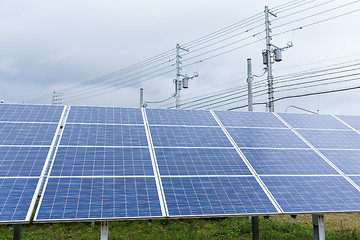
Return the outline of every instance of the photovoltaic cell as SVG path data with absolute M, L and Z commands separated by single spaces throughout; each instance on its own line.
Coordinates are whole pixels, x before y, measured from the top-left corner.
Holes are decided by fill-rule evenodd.
M 310 149 L 309 150 L 305 149 L 241 149 L 241 150 L 253 167 L 258 174 L 271 175 L 310 175 L 333 174 L 338 174 L 325 160 L 320 157 L 317 153 Z
M 346 174 L 360 174 L 360 151 L 358 150 L 321 150 L 321 153 L 340 169 L 340 170 Z
M 35 123 L 18 123 L 0 122 L 0 145 L 51 145 L 56 129 L 58 124 L 52 123 L 53 124 Z
M 42 170 L 50 147 L 10 147 L 0 146 L 0 177 L 31 177 L 40 176 Z
M 349 128 L 331 115 L 306 114 L 296 114 L 278 113 L 279 116 L 294 128 L 301 128 L 322 129 L 345 129 L 349 130 Z
M 150 129 L 154 146 L 169 147 L 232 147 L 232 145 L 220 127 L 191 127 L 169 126 L 150 126 Z
M 26 221 L 26 216 L 29 210 L 30 204 L 34 194 L 37 184 L 39 180 L 38 178 L 0 178 L 0 222 L 5 223 Z
M 240 156 L 235 149 L 213 149 L 193 148 L 189 149 L 185 148 L 156 148 L 155 151 L 157 159 L 160 175 L 173 175 L 171 176 L 180 175 L 251 175 L 251 172 L 250 172 Z
M 271 113 L 251 112 L 241 112 L 219 111 L 215 111 L 215 113 L 224 126 L 248 127 L 256 127 L 283 128 L 287 128 L 275 115 Z
M 62 145 L 81 146 L 148 146 L 145 130 L 145 126 L 127 125 L 109 125 L 87 124 L 66 124 L 60 144 Z
M 0 121 L 4 121 L 27 122 L 54 122 L 58 123 L 60 120 L 64 106 L 39 105 L 35 105 L 13 104 L 0 104 Z
M 254 177 L 161 177 L 170 217 L 183 216 L 201 216 L 224 215 L 241 215 L 261 213 L 276 213 L 276 210 L 257 182 Z
M 339 115 L 341 116 L 336 116 L 348 124 L 352 127 L 356 129 L 356 130 L 360 130 L 360 116 L 349 116 Z
M 315 147 L 318 148 L 341 149 L 360 149 L 360 134 L 353 131 L 321 130 L 296 130 Z
M 95 147 L 59 147 L 51 172 L 51 176 L 123 176 L 148 175 L 153 176 L 154 174 L 149 151 L 149 148 L 127 148 Z
M 69 123 L 92 123 L 125 124 L 144 124 L 140 108 L 126 108 L 104 107 L 91 107 L 75 106 L 71 106 L 67 121 Z
M 159 199 L 154 177 L 150 178 L 110 178 L 50 178 L 37 216 L 37 221 L 56 220 L 70 220 L 93 219 L 140 218 L 155 217 L 162 216 Z
M 192 111 L 186 110 L 178 111 L 180 110 L 158 109 L 147 109 L 146 112 L 149 125 L 177 125 L 210 126 L 219 126 L 215 119 L 209 111 L 193 110 Z
M 251 128 L 233 128 L 227 127 L 226 129 L 239 147 L 252 147 L 275 148 L 309 148 L 300 138 L 289 129 L 273 129 Z
M 360 211 L 360 204 L 359 200 L 360 196 L 360 192 L 341 176 L 278 176 L 274 177 L 260 177 L 284 211 L 286 213 L 336 212 L 343 212 Z

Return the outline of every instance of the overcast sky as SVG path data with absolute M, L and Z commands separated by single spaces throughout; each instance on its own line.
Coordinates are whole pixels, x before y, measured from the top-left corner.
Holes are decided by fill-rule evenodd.
M 61 91 L 65 89 L 127 67 L 167 51 L 175 48 L 177 42 L 181 45 L 258 14 L 263 14 L 265 5 L 271 8 L 295 1 L 250 1 L 228 0 L 219 1 L 191 0 L 134 0 L 130 1 L 106 0 L 65 0 L 59 1 L 37 0 L 17 1 L 3 0 L 0 9 L 0 75 L 1 81 L 0 98 L 8 103 L 30 102 L 40 96 L 49 95 L 36 103 L 51 103 L 51 94 L 53 90 Z M 327 66 L 360 59 L 360 11 L 273 37 L 273 44 L 283 48 L 291 40 L 295 46 L 283 52 L 283 61 L 274 65 L 274 77 Z M 249 43 L 248 46 L 194 65 L 184 68 L 182 73 L 191 75 L 197 71 L 200 77 L 190 81 L 189 89 L 181 91 L 182 99 L 188 98 L 246 84 L 246 58 L 253 58 L 253 74 L 260 74 L 264 71 L 260 53 L 265 47 L 263 36 L 264 26 L 252 30 L 239 38 L 255 36 L 245 41 L 212 53 L 209 56 Z M 139 88 L 144 87 L 145 101 L 155 101 L 171 97 L 175 72 L 132 86 L 120 89 L 114 86 L 109 93 L 79 100 L 69 97 L 64 90 L 62 100 L 64 104 L 75 105 L 89 105 L 135 107 L 139 106 Z M 352 11 L 360 8 L 360 3 L 348 0 L 344 1 L 304 1 L 302 6 L 284 11 L 278 11 L 278 20 L 272 17 L 273 35 Z M 345 114 L 360 115 L 360 89 L 340 93 L 293 99 L 276 102 L 275 111 L 284 112 L 288 106 L 293 105 L 328 114 Z M 327 86 L 322 89 L 332 89 L 350 86 L 360 85 L 360 81 L 339 85 Z M 313 17 L 309 16 L 346 4 L 350 5 Z M 265 111 L 265 106 L 260 105 L 255 107 L 255 111 Z M 277 95 L 275 88 L 275 96 L 286 96 L 286 92 Z M 224 41 L 216 46 L 222 46 L 228 42 Z M 301 10 L 304 12 L 286 16 Z M 288 112 L 299 112 L 290 108 Z M 257 101 L 267 100 L 265 96 Z M 157 107 L 161 105 L 149 105 L 149 107 Z M 186 55 L 182 60 L 186 63 Z M 304 18 L 296 22 L 290 22 Z M 282 27 L 276 27 L 288 23 Z M 227 106 L 220 108 L 225 110 Z

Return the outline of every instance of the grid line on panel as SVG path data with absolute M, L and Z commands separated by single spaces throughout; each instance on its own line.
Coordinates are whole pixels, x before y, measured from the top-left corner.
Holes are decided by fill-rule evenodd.
M 334 115 L 332 115 L 332 116 L 341 122 L 352 130 L 359 134 L 360 134 L 360 131 L 355 128 L 349 124 L 345 122 L 345 121 Z
M 350 178 L 340 169 L 323 154 L 316 148 L 305 138 L 293 128 L 284 120 L 277 114 L 275 113 L 273 114 L 276 116 L 286 125 L 298 136 L 312 149 L 320 156 L 332 167 L 344 178 L 354 187 L 359 191 L 360 191 L 360 188 L 358 184 L 357 184 Z
M 334 116 L 334 117 L 341 121 L 345 124 L 352 129 L 358 130 L 359 132 L 360 128 L 360 116 L 353 116 L 343 115 Z
M 262 189 L 265 193 L 276 209 L 279 213 L 282 213 L 283 211 L 281 207 L 263 182 L 253 167 L 242 152 L 239 147 L 229 133 L 217 116 L 214 112 L 213 110 L 210 111 L 227 137 L 230 141 L 247 166 L 251 172 Z

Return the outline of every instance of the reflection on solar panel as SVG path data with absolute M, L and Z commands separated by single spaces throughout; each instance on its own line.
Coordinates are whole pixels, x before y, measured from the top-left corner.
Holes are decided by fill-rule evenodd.
M 360 211 L 360 204 L 359 200 L 360 196 L 360 192 L 341 176 L 277 176 L 275 177 L 262 177 L 262 179 L 284 211 L 286 213 L 337 212 L 343 212 Z
M 297 136 L 289 129 L 275 129 L 253 128 L 233 128 L 227 127 L 226 129 L 239 147 L 251 147 L 274 148 L 308 148 L 308 146 Z
M 331 115 L 324 115 L 302 114 L 291 114 L 279 113 L 278 115 L 294 128 L 301 128 L 322 129 L 345 129 L 349 130 L 349 128 Z
M 349 125 L 357 130 L 360 130 L 360 116 L 336 116 L 339 118 Z
M 359 174 L 360 172 L 360 151 L 358 150 L 321 150 L 321 153 L 334 164 L 343 172 L 346 174 Z
M 269 213 L 276 213 L 276 210 L 257 182 L 254 177 L 167 177 L 162 177 L 162 181 L 169 211 L 169 216 L 200 216 L 223 215 L 237 215 Z
M 271 175 L 310 175 L 333 174 L 338 174 L 328 163 L 312 150 L 300 149 L 242 149 L 242 151 L 248 160 L 254 168 L 258 174 Z

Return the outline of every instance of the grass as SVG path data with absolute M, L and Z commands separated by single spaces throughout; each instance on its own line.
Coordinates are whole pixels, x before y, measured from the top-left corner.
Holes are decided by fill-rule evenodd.
M 109 239 L 137 239 L 141 240 L 152 239 L 215 239 L 252 239 L 251 232 L 251 221 L 245 218 L 225 218 L 221 219 L 184 219 L 181 224 L 179 220 L 153 220 L 152 225 L 148 225 L 147 221 L 136 221 L 110 222 L 109 227 Z M 32 239 L 30 240 L 45 239 L 61 240 L 70 239 L 99 239 L 100 235 L 100 225 L 98 224 L 91 228 L 90 223 L 62 223 L 54 224 L 51 229 L 49 224 L 34 224 L 33 223 L 22 226 L 22 239 Z M 287 216 L 278 216 L 270 217 L 269 221 L 261 218 L 259 223 L 260 231 L 260 239 L 313 239 L 313 232 L 311 215 L 301 215 L 295 220 Z M 325 216 L 326 239 L 360 239 L 360 214 L 334 214 Z M 10 225 L 0 225 L 0 240 L 12 239 L 13 235 L 13 231 Z

